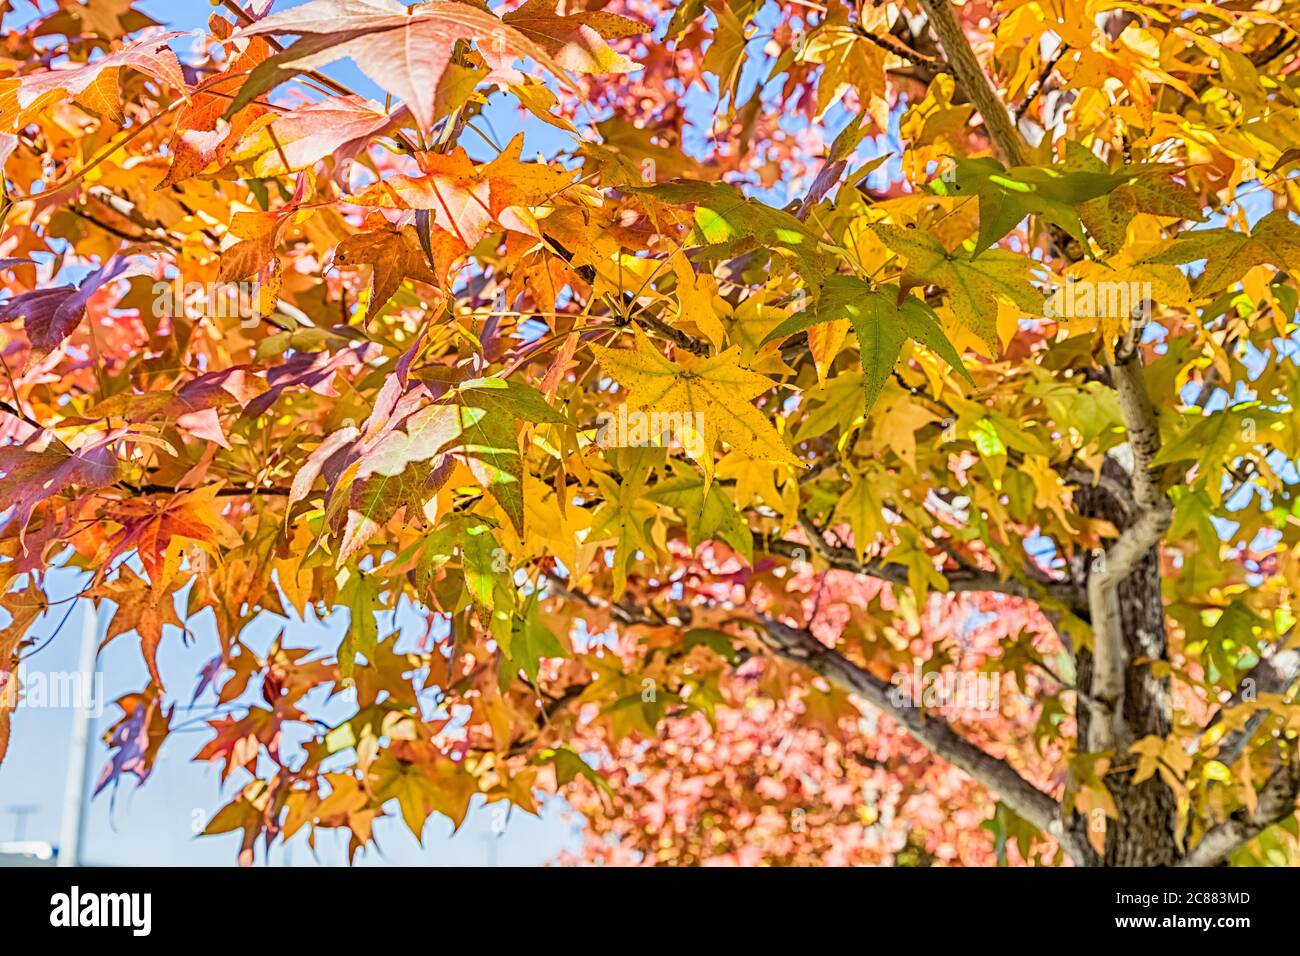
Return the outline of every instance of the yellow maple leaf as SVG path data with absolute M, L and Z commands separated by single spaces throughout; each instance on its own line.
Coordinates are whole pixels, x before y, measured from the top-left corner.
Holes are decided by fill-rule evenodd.
M 662 355 L 640 328 L 633 327 L 633 348 L 625 351 L 592 346 L 601 367 L 629 391 L 628 401 L 642 412 L 664 414 L 677 423 L 684 450 L 700 464 L 710 482 L 714 471 L 713 448 L 719 438 L 727 442 L 741 457 L 800 465 L 769 420 L 769 414 L 751 404 L 752 400 L 774 387 L 771 379 L 739 366 L 739 346 L 705 360 L 686 355 L 673 362 Z

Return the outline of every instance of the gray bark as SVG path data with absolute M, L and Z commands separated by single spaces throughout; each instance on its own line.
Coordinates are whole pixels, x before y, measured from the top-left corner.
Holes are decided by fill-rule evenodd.
M 1166 736 L 1171 727 L 1171 702 L 1168 678 L 1156 678 L 1148 665 L 1133 663 L 1141 659 L 1160 661 L 1169 660 L 1157 552 L 1153 546 L 1138 561 L 1135 568 L 1117 585 L 1114 606 L 1116 632 L 1121 636 L 1128 666 L 1125 670 L 1121 714 L 1122 735 L 1131 742 L 1148 735 Z M 1099 856 L 1087 842 L 1089 821 L 1076 813 L 1069 822 L 1078 842 L 1087 845 L 1088 864 L 1110 866 L 1159 866 L 1176 864 L 1180 856 L 1175 839 L 1176 803 L 1174 795 L 1157 774 L 1140 784 L 1133 784 L 1133 769 L 1117 769 L 1104 778 L 1119 813 L 1118 820 L 1106 820 L 1105 853 Z M 1122 530 L 1132 519 L 1126 502 L 1115 496 L 1107 482 L 1095 487 L 1083 487 L 1076 492 L 1075 501 L 1081 515 L 1110 521 Z M 1078 659 L 1078 685 L 1090 687 L 1092 676 L 1092 654 L 1083 648 Z M 1088 740 L 1092 715 L 1087 707 L 1078 707 L 1079 740 Z M 1124 478 L 1117 464 L 1108 460 L 1103 472 L 1112 471 L 1118 482 Z M 1112 761 L 1112 767 L 1123 766 L 1119 759 Z

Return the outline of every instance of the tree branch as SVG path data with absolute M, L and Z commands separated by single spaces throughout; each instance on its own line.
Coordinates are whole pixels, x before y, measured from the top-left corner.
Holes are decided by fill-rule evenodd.
M 1172 507 L 1160 488 L 1152 463 L 1161 445 L 1156 413 L 1146 390 L 1140 346 L 1130 342 L 1109 370 L 1117 392 L 1133 458 L 1132 484 L 1135 513 L 1132 521 L 1089 574 L 1087 586 L 1094 638 L 1094 666 L 1090 695 L 1095 717 L 1089 724 L 1087 749 L 1094 752 L 1112 750 L 1126 742 L 1122 714 L 1127 654 L 1116 604 L 1116 588 L 1132 573 L 1151 548 L 1157 545 L 1172 521 Z
M 1225 711 L 1261 694 L 1285 694 L 1300 678 L 1300 649 L 1278 650 L 1274 648 L 1263 655 L 1258 663 L 1246 676 L 1233 694 L 1205 727 L 1206 732 L 1222 721 Z M 1266 708 L 1261 708 L 1249 717 L 1243 727 L 1225 734 L 1213 758 L 1230 767 L 1238 760 L 1259 728 L 1272 713 Z M 1284 644 L 1289 637 L 1289 632 L 1279 643 Z
M 900 586 L 907 586 L 908 576 L 905 565 L 884 561 L 860 560 L 852 549 L 832 545 L 806 516 L 800 515 L 800 527 L 809 540 L 808 545 L 783 539 L 760 539 L 762 547 L 770 553 L 793 558 L 808 557 L 806 552 L 810 547 L 832 568 L 856 574 L 878 578 Z M 1027 583 L 1012 579 L 1002 579 L 995 572 L 969 567 L 940 570 L 953 592 L 983 592 L 1000 593 L 1033 601 L 1054 600 L 1070 607 L 1078 605 L 1082 598 L 1081 588 L 1069 582 L 1059 581 Z
M 987 788 L 1018 815 L 1061 842 L 1073 858 L 1082 858 L 1062 826 L 1058 800 L 1033 786 L 1003 760 L 994 757 L 955 732 L 947 722 L 911 707 L 897 705 L 894 700 L 896 690 L 894 686 L 853 663 L 820 641 L 806 629 L 797 628 L 765 615 L 757 615 L 756 620 L 761 625 L 760 640 L 777 656 L 810 669 L 840 689 L 855 695 L 892 718 L 931 753 L 956 767 Z
M 1221 865 L 1238 848 L 1269 827 L 1285 819 L 1295 812 L 1295 801 L 1300 788 L 1300 763 L 1293 761 L 1278 768 L 1259 793 L 1258 802 L 1254 813 L 1242 812 L 1207 831 L 1197 845 L 1176 865 L 1184 867 L 1204 867 Z
M 909 46 L 893 34 L 875 34 L 859 24 L 851 24 L 850 28 L 856 35 L 860 36 L 884 50 L 895 55 L 908 62 L 934 70 L 941 68 L 943 64 L 935 57 L 920 52 Z
M 981 67 L 955 15 L 949 0 L 920 0 L 920 4 L 926 13 L 938 37 L 947 59 L 957 79 L 979 112 L 991 139 L 1008 166 L 1028 166 L 1029 154 L 1027 145 L 1017 130 L 1009 113 Z
M 1072 49 L 1069 43 L 1062 41 L 1044 64 L 1037 78 L 1028 92 L 1024 101 L 1012 110 L 1013 121 L 1018 121 L 1033 104 L 1044 88 L 1063 56 Z
M 245 487 L 227 485 L 214 492 L 217 497 L 287 496 L 291 489 L 277 486 Z M 177 494 L 188 490 L 169 485 L 151 483 L 137 486 L 121 481 L 119 485 L 134 495 L 140 496 Z
M 810 631 L 792 626 L 766 615 L 755 615 L 761 642 L 775 655 L 817 673 L 842 690 L 855 695 L 895 720 L 904 730 L 931 753 L 958 768 L 984 786 L 1021 817 L 1059 841 L 1076 861 L 1085 858 L 1061 823 L 1059 802 L 1024 779 L 1008 763 L 992 756 L 956 733 L 946 721 L 894 702 L 896 687 L 857 665 L 817 639 Z M 547 590 L 595 609 L 607 610 L 620 624 L 658 626 L 662 623 L 646 617 L 635 605 L 608 602 L 572 589 L 567 581 L 548 571 Z

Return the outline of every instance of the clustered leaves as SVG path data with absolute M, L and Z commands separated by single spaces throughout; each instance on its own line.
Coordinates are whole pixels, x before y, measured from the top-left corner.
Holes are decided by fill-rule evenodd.
M 0 634 L 0 691 L 11 686 L 57 570 L 110 613 L 107 640 L 137 640 L 152 681 L 122 700 L 101 788 L 150 773 L 179 699 L 217 699 L 210 738 L 196 755 L 240 785 L 207 832 L 242 832 L 241 857 L 301 831 L 346 830 L 350 856 L 376 840 L 375 820 L 397 814 L 418 838 L 432 813 L 460 824 L 476 797 L 536 812 L 543 793 L 563 793 L 604 833 L 643 862 L 799 862 L 1060 861 L 1058 842 L 930 756 L 836 681 L 836 673 L 773 639 L 772 620 L 807 631 L 836 659 L 883 682 L 915 668 L 1007 677 L 988 722 L 946 716 L 1072 810 L 1114 815 L 1105 775 L 1127 761 L 1178 795 L 1181 845 L 1255 802 L 1300 720 L 1286 688 L 1212 715 L 1261 658 L 1290 644 L 1300 577 L 1295 336 L 1300 252 L 1294 118 L 1300 103 L 1293 2 L 1229 10 L 1175 1 L 1131 9 L 1096 0 L 966 3 L 955 12 L 1032 149 L 1023 164 L 993 141 L 916 3 L 537 0 L 492 9 L 476 0 L 315 0 L 277 12 L 225 2 L 194 45 L 124 3 L 64 1 L 5 32 L 0 84 L 2 409 L 0 572 L 11 622 Z M 1120 535 L 1114 519 L 1079 506 L 1126 459 L 1130 429 L 1108 368 L 1136 350 L 1163 443 L 1153 464 L 1174 516 L 1160 548 L 1168 649 L 1149 665 L 1176 695 L 1171 728 L 1120 753 L 1088 754 L 1078 743 L 1076 665 L 1093 640 L 1084 583 L 1092 558 Z M 337 648 L 251 639 L 254 620 L 319 620 L 342 609 L 350 622 Z M 547 159 L 488 123 L 489 100 L 566 142 Z M 184 632 L 211 646 L 196 692 L 165 661 Z M 1294 818 L 1249 844 L 1242 858 L 1293 859 Z M 356 701 L 347 719 L 322 727 L 307 698 L 315 691 Z M 1250 747 L 1221 764 L 1215 745 L 1260 712 Z M 334 79 L 345 57 L 379 90 L 379 103 Z M 183 291 L 236 285 L 237 307 Z M 13 695 L 0 698 L 0 758 L 9 739 Z M 391 633 L 392 608 L 425 628 Z

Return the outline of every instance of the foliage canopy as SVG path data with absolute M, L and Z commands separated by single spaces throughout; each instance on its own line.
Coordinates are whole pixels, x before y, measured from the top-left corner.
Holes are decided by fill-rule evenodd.
M 0 78 L 2 345 L 0 577 L 11 622 L 0 633 L 0 758 L 12 733 L 17 674 L 56 568 L 111 614 L 107 640 L 137 640 L 151 681 L 123 699 L 104 781 L 148 776 L 187 688 L 163 664 L 184 631 L 213 645 L 199 688 L 222 705 L 199 754 L 242 785 L 207 830 L 243 833 L 241 854 L 304 830 L 343 828 L 353 854 L 373 840 L 375 818 L 398 814 L 418 837 L 435 812 L 459 825 L 476 795 L 535 813 L 540 793 L 561 792 L 587 813 L 600 857 L 652 861 L 1287 862 L 1295 858 L 1299 650 L 1291 648 L 1300 574 L 1297 280 L 1300 276 L 1300 5 L 1257 2 L 720 0 L 530 0 L 493 9 L 475 0 L 313 0 L 272 13 L 267 3 L 215 5 L 203 36 L 168 33 L 125 0 L 64 0 L 5 32 Z M 245 628 L 265 615 L 316 620 L 344 609 L 350 622 L 337 649 L 248 641 Z M 998 677 L 983 709 L 920 698 L 924 677 Z M 548 157 L 527 158 L 524 133 L 498 138 L 490 118 L 506 114 L 564 144 Z M 307 699 L 317 689 L 356 701 L 348 719 L 322 726 Z M 418 640 L 385 629 L 399 605 L 428 621 Z M 373 101 L 334 77 L 347 57 L 379 91 Z M 1151 834 L 1133 833 L 1138 805 L 1158 808 Z

